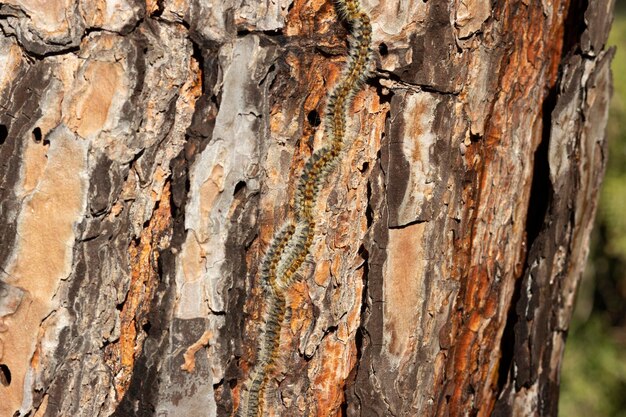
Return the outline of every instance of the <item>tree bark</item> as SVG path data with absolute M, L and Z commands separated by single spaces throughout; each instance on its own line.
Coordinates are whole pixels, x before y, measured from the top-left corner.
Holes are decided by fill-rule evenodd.
M 293 198 L 300 174 L 311 154 L 326 144 L 327 95 L 341 77 L 348 52 L 349 27 L 327 0 L 259 1 L 8 0 L 0 3 L 0 234 L 0 416 L 232 416 L 237 412 L 262 339 L 266 295 L 259 281 L 259 267 L 274 235 L 293 212 Z M 560 364 L 576 290 L 585 262 L 606 156 L 605 130 L 611 86 L 610 63 L 614 51 L 606 47 L 614 0 L 492 1 L 365 1 L 361 3 L 373 22 L 373 72 L 350 107 L 344 151 L 322 187 L 315 209 L 315 239 L 298 279 L 286 292 L 287 314 L 280 327 L 279 365 L 267 382 L 263 416 L 556 416 Z

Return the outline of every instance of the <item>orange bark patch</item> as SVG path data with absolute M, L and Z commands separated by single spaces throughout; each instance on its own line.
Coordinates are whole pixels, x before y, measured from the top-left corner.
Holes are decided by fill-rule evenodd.
M 146 0 L 146 12 L 148 15 L 152 15 L 154 13 L 159 10 L 158 0 Z
M 346 355 L 344 343 L 338 340 L 334 337 L 326 337 L 320 347 L 324 356 L 321 361 L 322 368 L 315 377 L 314 382 L 315 390 L 314 394 L 316 399 L 318 417 L 324 417 L 334 415 L 338 411 L 337 409 L 343 400 L 346 370 L 351 369 L 354 359 L 355 353 Z
M 74 3 L 70 0 L 22 0 L 13 3 L 17 4 L 26 11 L 28 16 L 38 31 L 43 32 L 44 38 L 53 37 L 66 34 L 70 31 L 67 15 L 69 10 L 71 10 Z
M 118 63 L 113 63 L 97 61 L 89 61 L 84 72 L 84 83 L 81 87 L 86 88 L 83 92 L 74 96 L 73 109 L 76 115 L 68 121 L 69 126 L 77 132 L 83 138 L 87 137 L 103 129 L 109 115 L 109 111 L 114 96 L 120 89 L 120 83 L 123 72 L 122 66 Z
M 35 351 L 43 320 L 56 306 L 54 298 L 61 280 L 68 277 L 71 272 L 74 242 L 76 238 L 74 228 L 83 214 L 86 190 L 84 173 L 86 153 L 84 146 L 65 130 L 59 130 L 53 139 L 55 143 L 47 162 L 36 182 L 37 186 L 25 201 L 20 213 L 13 262 L 6 267 L 7 276 L 3 278 L 7 283 L 23 289 L 25 293 L 14 314 L 4 318 L 5 331 L 0 332 L 0 343 L 3 347 L 2 363 L 7 365 L 11 372 L 12 382 L 9 387 L 3 387 L 0 415 L 13 415 L 23 401 L 24 380 L 29 371 L 29 366 L 40 366 L 39 355 Z M 25 160 L 24 166 L 38 162 L 37 158 L 33 161 Z M 24 158 L 31 158 L 33 154 L 26 154 Z
M 181 365 L 181 369 L 193 374 L 195 367 L 195 355 L 197 351 L 204 347 L 208 345 L 210 341 L 213 337 L 213 332 L 206 330 L 200 338 L 200 339 L 193 344 L 187 349 L 183 355 L 184 360 L 184 364 Z
M 404 133 L 406 137 L 417 138 L 421 138 L 426 132 L 429 127 L 428 124 L 428 118 L 424 119 L 423 115 L 429 110 L 426 102 L 422 100 L 416 102 L 412 110 L 413 116 L 407 120 L 407 125 Z M 410 156 L 412 162 L 419 162 L 423 160 L 424 156 L 422 153 L 423 149 L 416 142 L 412 147 L 412 151 Z
M 158 273 L 157 264 L 159 256 L 159 250 L 162 245 L 162 240 L 168 236 L 171 226 L 170 191 L 169 181 L 164 187 L 160 201 L 148 225 L 142 232 L 138 241 L 132 242 L 129 248 L 129 252 L 131 268 L 130 284 L 126 300 L 120 314 L 121 328 L 119 342 L 111 346 L 107 353 L 112 360 L 119 359 L 112 367 L 115 372 L 115 388 L 119 400 L 123 397 L 129 386 L 136 357 L 141 353 L 143 342 L 147 336 L 140 328 L 148 322 L 147 315 L 150 311 L 151 302 L 158 285 Z
M 422 241 L 425 225 L 420 223 L 402 228 L 389 230 L 388 257 L 385 276 L 389 278 L 384 281 L 384 324 L 385 344 L 390 354 L 396 357 L 402 357 L 409 349 L 410 340 L 414 334 L 419 310 L 416 306 L 422 303 L 419 290 L 421 286 L 420 281 L 422 275 L 424 260 Z
M 285 27 L 285 32 L 287 36 L 308 35 L 318 34 L 323 36 L 328 32 L 330 24 L 336 22 L 336 15 L 332 6 L 332 2 L 325 0 L 296 0 L 287 17 Z
M 200 190 L 203 212 L 203 218 L 210 218 L 210 212 L 213 208 L 215 204 L 215 201 L 224 188 L 224 167 L 218 164 L 213 167 L 213 168 L 209 177 Z
M 457 307 L 458 313 L 452 317 L 451 327 L 453 336 L 451 353 L 454 357 L 445 373 L 450 377 L 442 391 L 448 398 L 440 403 L 436 415 L 464 415 L 469 412 L 481 416 L 489 416 L 496 401 L 494 387 L 497 382 L 497 370 L 500 358 L 499 345 L 513 291 L 514 282 L 520 272 L 518 256 L 523 256 L 525 211 L 532 178 L 531 170 L 514 165 L 501 153 L 514 145 L 521 153 L 522 160 L 530 160 L 541 138 L 542 122 L 541 106 L 549 89 L 554 86 L 561 55 L 564 19 L 563 11 L 568 9 L 568 0 L 553 2 L 550 14 L 544 11 L 541 3 L 530 2 L 526 5 L 513 6 L 511 2 L 503 2 L 494 9 L 493 16 L 504 23 L 501 33 L 507 33 L 511 43 L 505 52 L 498 81 L 501 89 L 494 103 L 485 131 L 484 146 L 467 148 L 466 161 L 476 172 L 476 177 L 464 190 L 465 212 L 463 216 L 463 235 L 456 245 L 458 271 L 468 271 L 457 277 L 462 285 Z M 511 211 L 512 225 L 504 224 L 503 200 L 508 201 L 512 191 L 519 189 L 517 198 L 521 206 L 506 209 Z M 524 138 L 528 134 L 530 140 L 524 143 L 515 143 L 514 131 Z M 499 269 L 499 281 L 494 280 Z

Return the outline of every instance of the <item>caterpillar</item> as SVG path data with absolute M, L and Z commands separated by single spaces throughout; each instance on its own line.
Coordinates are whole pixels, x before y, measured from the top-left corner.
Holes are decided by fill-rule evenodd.
M 293 201 L 293 220 L 288 220 L 272 240 L 260 269 L 260 280 L 265 296 L 264 324 L 256 362 L 244 387 L 238 412 L 239 417 L 258 417 L 262 415 L 268 383 L 277 361 L 281 325 L 285 317 L 286 305 L 286 293 L 297 277 L 297 273 L 308 255 L 314 238 L 316 224 L 313 210 L 324 181 L 337 163 L 345 142 L 347 115 L 354 96 L 361 89 L 364 82 L 368 77 L 371 54 L 372 28 L 369 16 L 362 8 L 358 0 L 336 0 L 335 7 L 340 18 L 346 21 L 350 28 L 348 59 L 339 81 L 328 96 L 324 124 L 324 135 L 329 143 L 313 153 L 305 165 L 299 178 Z

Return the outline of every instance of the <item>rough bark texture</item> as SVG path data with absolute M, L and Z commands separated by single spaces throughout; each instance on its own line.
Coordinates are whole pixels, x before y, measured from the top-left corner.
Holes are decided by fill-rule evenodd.
M 232 416 L 238 405 L 243 383 L 255 360 L 264 298 L 256 276 L 263 253 L 288 212 L 299 172 L 313 150 L 324 145 L 323 118 L 326 95 L 339 76 L 346 53 L 346 31 L 330 1 L 70 0 L 11 0 L 0 2 L 0 229 L 0 416 Z M 317 236 L 302 278 L 288 294 L 289 313 L 281 332 L 281 368 L 272 380 L 267 416 L 556 416 L 560 363 L 576 288 L 583 268 L 606 156 L 605 137 L 612 51 L 605 46 L 613 9 L 613 0 L 439 1 L 365 0 L 374 28 L 376 73 L 356 99 L 348 126 L 349 142 L 338 167 L 326 182 L 317 211 Z

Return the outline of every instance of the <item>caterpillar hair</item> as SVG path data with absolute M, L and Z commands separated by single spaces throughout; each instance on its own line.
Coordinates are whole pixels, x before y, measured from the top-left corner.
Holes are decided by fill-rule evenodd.
M 255 365 L 249 376 L 244 388 L 238 412 L 239 417 L 258 417 L 262 415 L 269 388 L 268 383 L 280 359 L 279 350 L 281 325 L 285 318 L 287 292 L 296 280 L 300 279 L 298 271 L 308 256 L 312 245 L 316 225 L 314 210 L 320 191 L 325 179 L 336 165 L 345 143 L 346 123 L 349 108 L 356 93 L 361 90 L 370 71 L 372 31 L 369 15 L 362 9 L 358 0 L 335 0 L 335 7 L 340 18 L 346 21 L 350 28 L 348 57 L 340 79 L 328 96 L 324 121 L 324 132 L 327 143 L 324 147 L 314 152 L 306 163 L 299 178 L 293 200 L 293 220 L 289 220 L 274 236 L 265 256 L 260 269 L 260 280 L 264 290 L 265 301 L 263 319 L 262 332 Z

